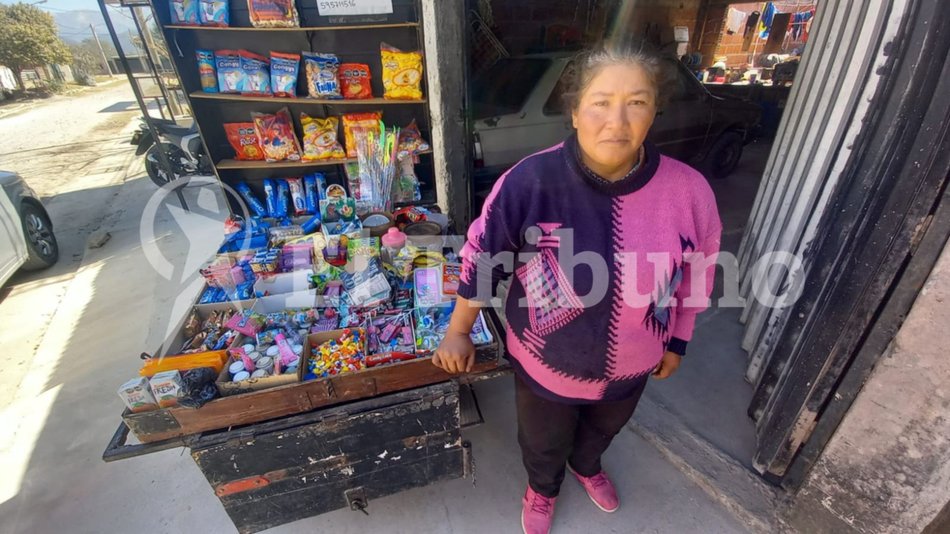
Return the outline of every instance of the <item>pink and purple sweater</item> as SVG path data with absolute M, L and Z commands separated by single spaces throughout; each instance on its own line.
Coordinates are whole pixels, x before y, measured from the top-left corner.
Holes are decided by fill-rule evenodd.
M 574 135 L 564 142 L 523 159 L 498 179 L 486 201 L 481 216 L 472 223 L 462 252 L 463 264 L 459 296 L 484 303 L 493 295 L 498 281 L 514 273 L 506 303 L 506 355 L 517 372 L 538 394 L 559 402 L 584 403 L 625 399 L 651 374 L 666 350 L 682 353 L 691 336 L 697 314 L 706 308 L 715 273 L 714 261 L 720 245 L 721 225 L 713 192 L 702 175 L 687 165 L 659 154 L 654 146 L 645 142 L 645 162 L 623 179 L 611 183 L 594 174 L 581 161 Z

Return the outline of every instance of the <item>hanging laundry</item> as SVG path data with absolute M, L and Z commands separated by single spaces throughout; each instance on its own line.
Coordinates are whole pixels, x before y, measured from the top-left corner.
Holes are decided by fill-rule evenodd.
M 813 16 L 813 11 L 795 13 L 792 25 L 792 35 L 794 39 L 798 41 L 802 40 L 802 36 L 806 34 L 806 24 Z
M 768 2 L 765 8 L 763 9 L 759 25 L 759 37 L 763 39 L 768 38 L 772 23 L 772 20 L 777 11 L 772 2 Z
M 731 35 L 739 32 L 743 27 L 748 17 L 748 14 L 744 12 L 731 7 L 729 7 L 726 22 L 726 27 L 727 33 Z

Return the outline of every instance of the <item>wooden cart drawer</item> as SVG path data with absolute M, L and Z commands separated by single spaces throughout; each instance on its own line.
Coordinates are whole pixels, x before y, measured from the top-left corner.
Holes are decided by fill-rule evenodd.
M 348 506 L 356 499 L 364 505 L 371 499 L 439 481 L 464 476 L 466 458 L 460 432 L 459 388 L 455 382 L 446 382 L 406 392 L 383 396 L 330 409 L 204 437 L 192 449 L 192 455 L 240 532 L 251 533 Z

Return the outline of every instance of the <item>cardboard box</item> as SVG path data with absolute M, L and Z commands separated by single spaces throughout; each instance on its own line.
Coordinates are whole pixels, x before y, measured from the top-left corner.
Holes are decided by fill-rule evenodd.
M 302 371 L 307 353 L 306 342 L 305 340 L 303 353 L 301 357 L 301 362 L 296 373 L 275 375 L 257 378 L 251 378 L 233 383 L 229 369 L 230 364 L 239 359 L 234 357 L 229 349 L 229 356 L 227 361 L 220 373 L 216 382 L 219 392 L 223 396 L 235 395 L 277 387 L 300 382 L 303 375 Z M 236 348 L 248 343 L 254 344 L 254 339 L 247 336 L 239 336 L 231 348 Z
M 280 310 L 291 308 L 308 308 L 317 306 L 317 298 L 316 289 L 310 289 L 310 278 L 313 274 L 311 268 L 287 273 L 282 273 L 259 279 L 255 284 L 255 295 L 265 295 L 257 298 L 258 302 L 270 309 Z
M 220 312 L 229 310 L 239 312 L 245 309 L 250 309 L 254 306 L 254 301 L 240 301 L 211 304 L 195 305 L 184 315 L 163 344 L 161 356 L 171 356 L 180 354 L 180 349 L 186 340 L 184 329 L 185 323 L 193 310 L 197 313 L 200 321 L 204 321 L 214 312 Z

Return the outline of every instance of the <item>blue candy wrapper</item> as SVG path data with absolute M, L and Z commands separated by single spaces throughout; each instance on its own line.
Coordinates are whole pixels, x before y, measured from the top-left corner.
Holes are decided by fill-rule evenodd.
M 242 85 L 243 73 L 241 66 L 241 58 L 237 51 L 229 50 L 219 50 L 214 52 L 218 83 L 218 88 L 221 93 L 239 93 Z
M 236 183 L 236 188 L 249 207 L 257 216 L 262 217 L 267 216 L 267 212 L 264 205 L 254 195 L 247 183 L 242 182 L 237 184 Z
M 306 210 L 311 213 L 319 213 L 319 193 L 317 190 L 318 184 L 317 174 L 305 175 L 303 179 L 304 189 L 304 197 Z
M 284 97 L 296 97 L 296 89 L 299 71 L 300 56 L 296 54 L 289 54 L 277 52 L 271 52 L 270 57 L 271 89 L 275 96 Z
M 273 180 L 269 179 L 265 179 L 263 183 L 265 195 L 265 200 L 268 216 L 275 218 L 279 218 L 278 210 L 277 187 Z
M 313 233 L 317 231 L 320 225 L 321 221 L 319 212 L 317 212 L 311 218 L 304 222 L 301 226 L 305 234 L 309 234 Z
M 199 25 L 198 0 L 172 0 L 169 2 L 170 12 L 170 20 L 173 25 Z
M 224 27 L 229 27 L 229 0 L 199 0 L 199 20 L 201 25 Z
M 324 174 L 320 173 L 315 173 L 317 181 L 317 185 L 319 200 L 325 200 L 328 198 L 326 193 L 327 185 L 326 178 Z
M 288 217 L 290 209 L 288 197 L 289 195 L 289 186 L 286 180 L 281 179 L 277 181 L 277 207 L 278 213 L 277 217 Z

